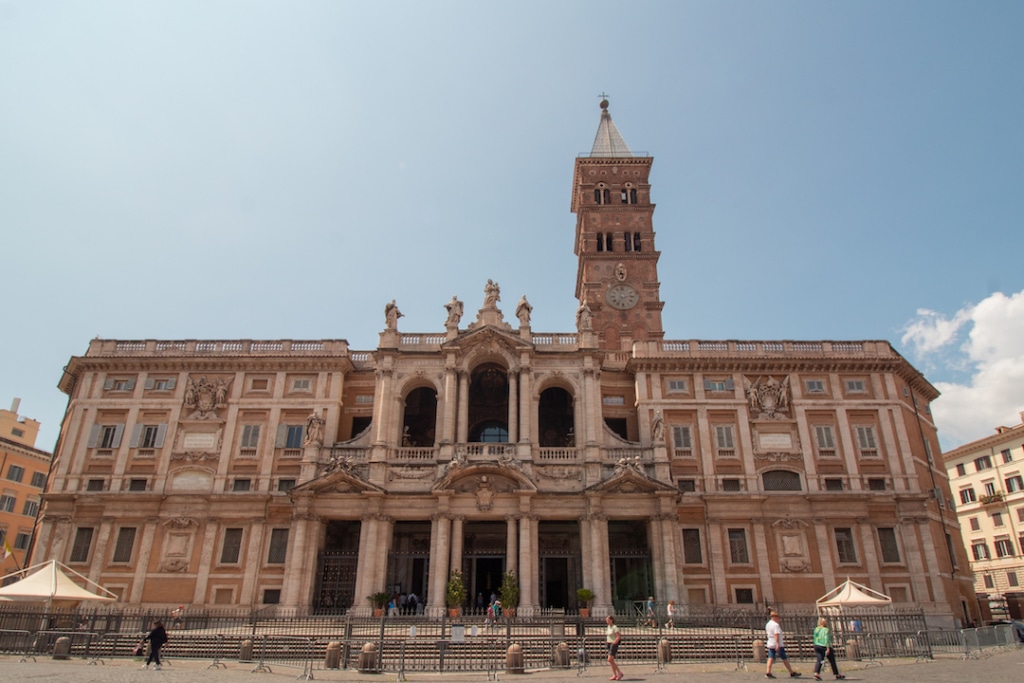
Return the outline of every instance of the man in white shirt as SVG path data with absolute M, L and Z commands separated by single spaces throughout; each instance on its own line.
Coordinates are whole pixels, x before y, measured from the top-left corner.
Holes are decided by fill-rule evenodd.
M 785 651 L 783 637 L 783 631 L 779 622 L 780 618 L 778 612 L 772 611 L 769 620 L 766 624 L 765 628 L 767 639 L 766 643 L 768 652 L 767 659 L 767 669 L 764 677 L 774 679 L 775 675 L 771 673 L 775 658 L 779 658 L 789 672 L 790 677 L 797 677 L 801 674 L 793 670 L 788 660 L 788 657 Z

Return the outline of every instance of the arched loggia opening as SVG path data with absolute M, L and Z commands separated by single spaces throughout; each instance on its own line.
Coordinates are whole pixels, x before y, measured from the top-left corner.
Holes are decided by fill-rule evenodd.
M 553 387 L 545 390 L 541 393 L 538 406 L 539 446 L 544 447 L 563 447 L 575 445 L 573 396 L 567 391 L 559 387 Z
M 469 390 L 469 442 L 508 442 L 509 402 L 509 385 L 506 370 L 497 364 L 489 363 L 478 367 L 472 372 Z
M 435 391 L 428 387 L 420 387 L 412 391 L 406 396 L 403 419 L 402 445 L 416 447 L 432 447 L 435 443 L 435 431 L 437 408 L 437 396 Z

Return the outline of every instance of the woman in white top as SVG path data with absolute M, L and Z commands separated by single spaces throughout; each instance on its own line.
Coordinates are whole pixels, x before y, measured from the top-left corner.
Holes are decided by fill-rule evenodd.
M 621 634 L 613 616 L 610 615 L 606 617 L 606 640 L 608 651 L 607 660 L 611 668 L 612 675 L 608 680 L 620 680 L 624 677 L 621 670 L 618 666 L 615 659 L 621 640 Z

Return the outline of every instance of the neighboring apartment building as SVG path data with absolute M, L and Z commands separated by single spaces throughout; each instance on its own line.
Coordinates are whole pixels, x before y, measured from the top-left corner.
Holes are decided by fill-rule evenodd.
M 39 422 L 18 415 L 19 400 L 15 399 L 10 410 L 0 410 L 0 549 L 8 547 L 12 552 L 11 556 L 0 550 L 0 579 L 24 566 L 51 460 L 51 454 L 34 448 L 39 428 Z
M 1022 424 L 1011 427 L 998 427 L 994 435 L 969 443 L 943 455 L 957 506 L 957 511 L 962 533 L 971 561 L 977 593 L 999 596 L 1009 593 L 1024 593 L 1024 463 L 1024 413 L 1021 413 Z
M 383 589 L 425 596 L 428 614 L 441 613 L 450 569 L 462 569 L 471 596 L 491 594 L 507 569 L 518 573 L 523 615 L 576 607 L 576 588 L 593 588 L 596 615 L 651 596 L 694 610 L 726 605 L 807 606 L 848 577 L 891 595 L 898 606 L 925 608 L 937 623 L 977 617 L 972 585 L 944 471 L 930 459 L 938 444 L 928 405 L 939 393 L 885 341 L 709 341 L 664 339 L 649 173 L 653 159 L 629 150 L 603 104 L 593 151 L 576 159 L 572 195 L 577 263 L 575 331 L 534 332 L 525 295 L 514 308 L 516 323 L 505 322 L 498 283 L 487 281 L 479 310 L 463 322 L 464 304 L 453 296 L 437 332 L 400 333 L 398 307 L 389 303 L 377 349 L 353 351 L 344 340 L 93 340 L 84 355 L 70 359 L 59 386 L 70 398 L 38 547 L 39 557 L 59 558 L 137 606 L 285 604 L 297 608 L 369 610 L 368 596 Z

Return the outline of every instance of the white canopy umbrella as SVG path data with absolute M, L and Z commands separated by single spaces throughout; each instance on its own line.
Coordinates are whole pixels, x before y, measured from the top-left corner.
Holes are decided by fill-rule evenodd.
M 872 607 L 891 606 L 892 602 L 891 598 L 866 586 L 856 583 L 848 578 L 845 582 L 827 593 L 815 602 L 819 610 L 840 610 L 851 607 Z
M 0 599 L 28 602 L 45 602 L 49 604 L 55 601 L 98 601 L 107 602 L 116 601 L 117 596 L 113 593 L 66 566 L 54 560 L 23 569 L 11 576 L 22 576 L 16 582 L 0 587 Z M 84 583 L 86 587 L 78 584 L 75 579 Z

